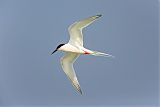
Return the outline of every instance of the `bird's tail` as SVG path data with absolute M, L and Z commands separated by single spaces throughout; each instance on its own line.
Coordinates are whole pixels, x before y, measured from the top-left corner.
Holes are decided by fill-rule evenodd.
M 114 56 L 109 54 L 96 51 L 93 51 L 92 55 L 97 56 L 99 56 L 110 57 L 114 58 Z

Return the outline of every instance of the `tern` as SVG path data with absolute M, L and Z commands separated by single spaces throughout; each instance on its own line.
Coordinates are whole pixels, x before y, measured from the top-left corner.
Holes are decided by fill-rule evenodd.
M 96 51 L 93 51 L 83 47 L 83 37 L 82 30 L 100 17 L 103 15 L 94 15 L 96 16 L 92 16 L 79 21 L 77 21 L 70 25 L 68 29 L 70 37 L 70 38 L 69 42 L 65 44 L 61 44 L 57 46 L 57 47 L 52 53 L 52 54 L 56 52 L 57 51 L 64 51 L 65 53 L 65 54 L 60 60 L 63 71 L 64 71 L 68 78 L 71 82 L 74 88 L 81 94 L 82 94 L 82 89 L 81 91 L 80 85 L 77 78 L 75 71 L 73 67 L 73 64 L 78 57 L 82 54 L 88 54 L 98 56 L 102 56 L 113 57 L 112 55 Z

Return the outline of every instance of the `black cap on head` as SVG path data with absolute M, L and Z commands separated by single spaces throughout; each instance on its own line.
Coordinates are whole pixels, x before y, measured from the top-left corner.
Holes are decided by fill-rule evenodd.
M 61 46 L 65 45 L 66 44 L 61 44 L 59 45 L 58 45 L 56 49 L 58 50 Z
M 57 46 L 57 48 L 53 51 L 51 55 L 57 51 L 61 46 L 65 45 L 66 44 L 61 44 Z

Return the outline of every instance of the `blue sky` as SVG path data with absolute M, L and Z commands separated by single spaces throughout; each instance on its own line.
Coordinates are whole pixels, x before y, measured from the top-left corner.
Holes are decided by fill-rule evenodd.
M 79 1 L 71 0 L 9 0 L 1 0 L 0 3 L 0 70 L 0 104 L 3 105 L 149 105 L 154 106 L 158 105 L 158 0 L 83 0 Z M 115 56 L 115 59 L 85 55 L 80 56 L 75 63 L 75 69 L 84 95 L 82 96 L 76 92 L 63 72 L 59 60 L 63 53 L 59 52 L 51 56 L 51 53 L 59 44 L 68 42 L 69 36 L 67 28 L 72 22 L 101 13 L 103 16 L 91 25 L 84 29 L 84 44 L 86 48 L 109 53 Z

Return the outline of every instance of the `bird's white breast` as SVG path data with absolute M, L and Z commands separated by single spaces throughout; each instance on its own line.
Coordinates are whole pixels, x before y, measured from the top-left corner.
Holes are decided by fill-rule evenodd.
M 59 50 L 69 52 L 71 52 L 83 54 L 84 52 L 80 47 L 71 45 L 70 44 L 66 44 L 59 49 Z

